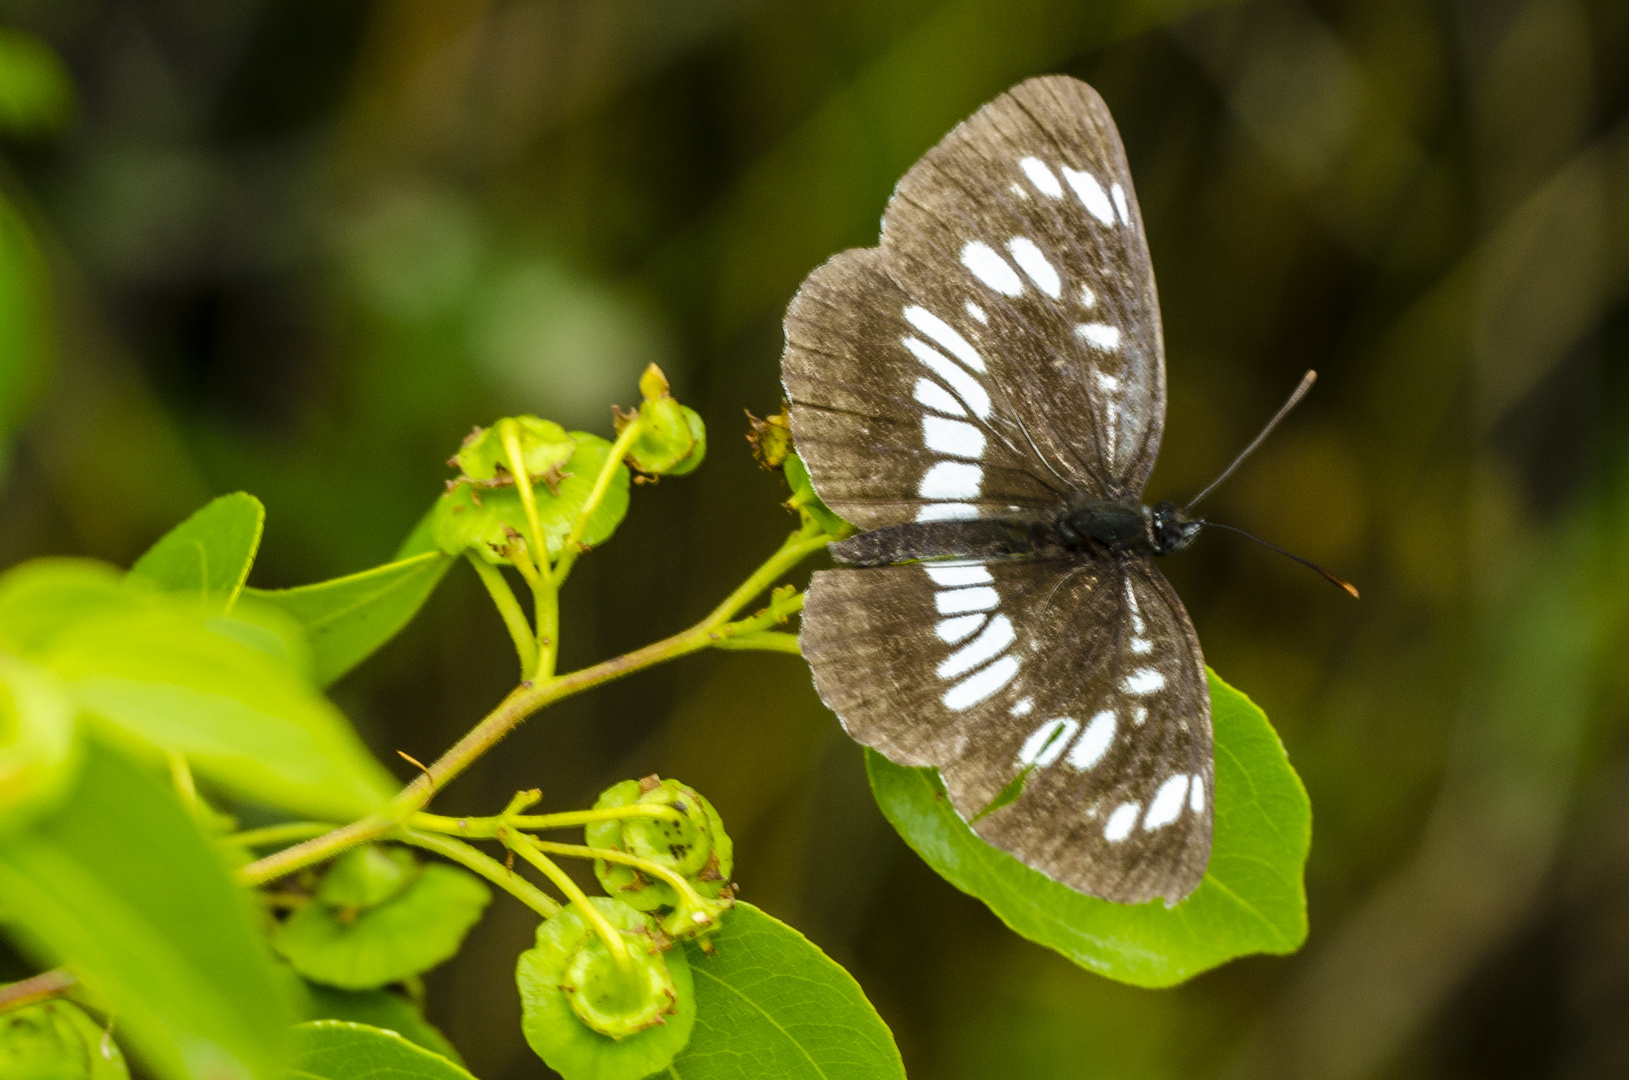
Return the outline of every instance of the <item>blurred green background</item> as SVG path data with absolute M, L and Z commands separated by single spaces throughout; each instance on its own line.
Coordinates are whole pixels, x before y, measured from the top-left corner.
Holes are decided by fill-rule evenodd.
M 1015 81 L 1056 70 L 1090 80 L 1114 111 L 1130 156 L 1162 292 L 1171 394 L 1167 438 L 1150 497 L 1192 494 L 1248 439 L 1309 366 L 1323 376 L 1309 400 L 1206 509 L 1350 576 L 1364 591 L 1355 603 L 1294 564 L 1221 533 L 1166 562 L 1215 668 L 1266 707 L 1310 789 L 1315 815 L 1309 945 L 1295 958 L 1248 958 L 1166 993 L 1106 983 L 1021 940 L 918 863 L 871 804 L 860 761 L 794 657 L 738 654 L 693 657 L 571 701 L 534 719 L 438 801 L 447 812 L 497 810 L 516 787 L 541 786 L 552 809 L 585 805 L 606 783 L 658 770 L 708 793 L 736 836 L 742 895 L 799 927 L 856 975 L 895 1032 L 912 1077 L 1620 1077 L 1629 1073 L 1629 307 L 1629 6 L 1615 0 L 1269 0 L 1241 4 L 937 0 L 0 0 L 1 46 L 34 65 L 35 81 L 0 86 L 0 382 L 0 566 L 49 552 L 127 561 L 210 495 L 245 488 L 265 500 L 270 520 L 255 585 L 299 584 L 384 562 L 440 489 L 445 459 L 472 424 L 529 411 L 609 435 L 609 403 L 634 404 L 638 370 L 656 360 L 711 426 L 711 454 L 698 474 L 643 488 L 615 541 L 582 562 L 564 601 L 566 667 L 610 656 L 680 628 L 715 604 L 790 528 L 779 480 L 750 461 L 741 410 L 776 408 L 781 312 L 803 275 L 838 249 L 871 244 L 893 181 L 952 125 Z M 338 686 L 335 695 L 382 758 L 433 758 L 508 688 L 514 656 L 472 573 L 458 569 L 404 636 Z M 500 900 L 456 960 L 429 977 L 430 1010 L 484 1080 L 547 1075 L 522 1042 L 512 968 L 535 917 Z M 32 314 L 48 267 L 55 333 Z

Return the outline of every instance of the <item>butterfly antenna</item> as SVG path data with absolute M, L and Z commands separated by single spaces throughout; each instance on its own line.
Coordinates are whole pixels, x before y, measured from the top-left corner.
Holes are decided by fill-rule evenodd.
M 1359 591 L 1355 586 L 1312 561 L 1299 556 L 1242 529 L 1209 521 L 1200 520 L 1195 523 L 1207 528 L 1214 528 L 1236 533 L 1291 559 L 1317 572 L 1330 582 L 1342 589 L 1354 598 L 1359 598 Z
M 1182 509 L 1183 516 L 1224 481 L 1255 451 L 1274 429 L 1305 395 L 1316 381 L 1316 371 L 1309 370 L 1289 398 L 1255 438 L 1216 479 L 1185 505 Z

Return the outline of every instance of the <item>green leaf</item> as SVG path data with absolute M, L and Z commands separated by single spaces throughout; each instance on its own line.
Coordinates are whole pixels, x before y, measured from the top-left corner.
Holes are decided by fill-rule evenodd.
M 263 533 L 264 509 L 259 500 L 242 491 L 214 499 L 160 538 L 131 568 L 130 579 L 153 584 L 158 590 L 197 600 L 206 613 L 221 613 L 230 609 L 241 591 L 255 557 Z
M 490 563 L 505 564 L 509 561 L 497 552 L 508 544 L 508 530 L 525 536 L 529 526 L 516 488 L 479 489 L 464 483 L 441 497 L 433 512 L 431 531 L 441 552 L 455 555 L 472 548 Z M 551 558 L 557 557 L 582 513 L 597 478 L 609 456 L 612 443 L 586 432 L 571 432 L 576 448 L 554 492 L 542 481 L 533 487 L 545 545 Z M 591 548 L 610 538 L 626 513 L 629 501 L 630 473 L 625 465 L 617 463 L 607 490 L 589 520 L 582 541 Z
M 400 981 L 435 966 L 454 955 L 468 930 L 479 920 L 491 897 L 490 890 L 475 876 L 455 866 L 432 862 L 412 884 L 385 902 L 365 909 L 335 908 L 316 900 L 294 911 L 273 933 L 272 944 L 300 974 L 314 981 L 349 989 L 369 989 Z
M 697 996 L 697 1020 L 690 1040 L 670 1069 L 679 1080 L 758 1080 L 763 1077 L 791 1080 L 863 1080 L 906 1076 L 892 1035 L 851 975 L 795 930 L 750 905 L 738 902 L 711 940 L 714 952 L 709 956 L 694 944 L 686 944 Z
M 83 620 L 57 636 L 42 662 L 63 677 L 78 703 L 102 728 L 132 747 L 147 745 L 183 754 L 196 772 L 235 794 L 283 809 L 328 820 L 354 820 L 375 810 L 393 795 L 397 783 L 366 751 L 343 716 L 296 671 L 262 651 L 154 598 L 136 611 L 117 611 Z
M 0 839 L 0 892 L 12 941 L 44 966 L 65 963 L 118 1018 L 120 1035 L 165 1080 L 273 1080 L 281 1067 L 284 1032 L 293 1017 L 243 896 L 177 796 L 95 740 L 88 740 L 79 785 L 58 811 Z
M 614 928 L 623 933 L 631 951 L 637 949 L 635 970 L 646 971 L 651 961 L 664 963 L 672 984 L 672 1010 L 661 1022 L 617 1039 L 601 1033 L 582 1020 L 564 991 L 567 970 L 589 950 L 604 949 L 577 906 L 570 905 L 538 927 L 535 947 L 521 954 L 515 973 L 523 1007 L 523 1034 L 534 1052 L 567 1080 L 639 1080 L 667 1067 L 689 1038 L 696 1016 L 697 1000 L 683 947 L 651 956 L 653 920 L 626 905 L 606 897 L 587 898 Z
M 54 807 L 69 790 L 77 774 L 80 756 L 76 719 L 72 704 L 60 683 L 49 673 L 22 660 L 0 653 L 0 832 L 24 824 Z
M 56 345 L 47 265 L 29 229 L 4 195 L 0 193 L 0 476 L 5 473 L 5 448 L 12 433 L 33 404 L 43 386 Z M 10 33 L 0 28 L 0 53 L 4 53 Z M 4 62 L 0 59 L 0 100 L 4 95 Z M 0 127 L 6 106 L 0 101 Z
M 45 558 L 27 561 L 0 574 L 0 650 L 26 655 L 39 655 L 71 627 L 89 618 L 111 612 L 141 610 L 147 605 L 122 584 L 122 573 L 107 564 L 87 559 Z
M 952 809 L 935 770 L 901 767 L 868 749 L 867 768 L 879 807 L 905 840 L 941 877 L 981 900 L 1014 931 L 1102 975 L 1143 987 L 1171 986 L 1236 957 L 1256 952 L 1291 953 L 1305 941 L 1307 928 L 1303 869 L 1310 845 L 1311 803 L 1267 718 L 1256 705 L 1209 670 L 1215 743 L 1215 827 L 1210 865 L 1200 886 L 1184 901 L 1168 909 L 1160 899 L 1141 905 L 1122 905 L 1084 896 L 1031 869 L 977 837 Z
M 128 1080 L 128 1069 L 121 1050 L 85 1012 L 69 1001 L 52 1000 L 0 1015 L 0 1076 L 8 1080 Z
M 305 1016 L 309 1020 L 340 1020 L 364 1024 L 396 1033 L 413 1043 L 458 1064 L 462 1064 L 462 1057 L 450 1041 L 420 1013 L 417 1007 L 397 993 L 382 989 L 359 991 L 344 990 L 315 983 L 305 983 L 308 1000 Z
M 51 48 L 33 36 L 8 28 L 0 27 L 0 130 L 20 134 L 44 133 L 59 129 L 72 119 L 74 109 L 73 87 L 67 67 Z
M 362 1024 L 337 1020 L 320 1020 L 297 1025 L 294 1030 L 295 1042 L 294 1064 L 287 1074 L 288 1080 L 474 1080 L 467 1071 L 445 1058 L 414 1044 L 396 1032 Z
M 246 589 L 248 595 L 288 613 L 303 627 L 314 656 L 314 680 L 318 686 L 328 686 L 384 644 L 412 619 L 454 560 L 440 551 L 429 552 L 330 581 L 283 590 Z

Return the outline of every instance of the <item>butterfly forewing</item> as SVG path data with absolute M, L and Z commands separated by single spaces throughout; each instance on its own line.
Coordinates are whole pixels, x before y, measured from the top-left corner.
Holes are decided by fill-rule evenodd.
M 1098 560 L 1021 560 L 919 564 L 817 574 L 808 596 L 802 642 L 820 691 L 853 737 L 903 764 L 938 765 L 955 808 L 983 836 L 1034 868 L 1081 891 L 1123 902 L 1185 897 L 1201 879 L 1209 853 L 1212 776 L 1208 694 L 1196 640 L 1179 602 L 1147 559 L 1112 557 Z M 1022 794 L 996 809 L 983 813 L 1022 774 Z
M 783 371 L 797 444 L 824 499 L 840 514 L 866 529 L 907 521 L 1010 514 L 1017 508 L 1054 504 L 1069 491 L 1119 499 L 1139 494 L 1157 453 L 1164 412 L 1163 357 L 1154 280 L 1123 150 L 1105 106 L 1090 87 L 1071 79 L 1050 76 L 1020 85 L 959 126 L 905 175 L 888 207 L 880 247 L 844 252 L 811 275 L 788 310 Z

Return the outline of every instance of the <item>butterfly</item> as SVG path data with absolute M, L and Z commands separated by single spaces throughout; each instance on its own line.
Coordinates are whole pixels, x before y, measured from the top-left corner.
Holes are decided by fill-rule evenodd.
M 1201 528 L 1170 504 L 1140 502 L 1162 438 L 1166 394 L 1162 334 L 1151 261 L 1123 147 L 1105 103 L 1089 85 L 1051 75 L 1023 82 L 960 124 L 904 174 L 887 205 L 878 247 L 843 251 L 810 274 L 787 309 L 782 371 L 795 445 L 822 500 L 862 532 L 830 547 L 841 568 L 815 573 L 805 601 L 800 641 L 819 692 L 852 737 L 903 766 L 937 766 L 954 808 L 983 839 L 1075 890 L 1116 902 L 1181 901 L 1202 881 L 1211 850 L 1214 792 L 1213 739 L 1205 663 L 1190 617 L 1152 559 L 1184 547 Z

